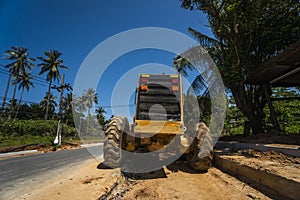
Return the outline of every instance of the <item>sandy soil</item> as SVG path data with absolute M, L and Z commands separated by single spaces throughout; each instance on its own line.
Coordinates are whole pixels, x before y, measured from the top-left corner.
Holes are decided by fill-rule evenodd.
M 157 172 L 157 176 L 153 174 L 153 177 L 143 177 L 126 193 L 122 199 L 130 200 L 131 199 L 191 199 L 189 200 L 198 199 L 263 199 L 269 199 L 269 198 L 240 181 L 222 172 L 215 168 L 211 168 L 207 173 L 199 173 L 192 170 L 183 162 L 179 161 Z
M 135 175 L 128 175 L 122 176 L 118 169 L 97 169 L 98 163 L 96 160 L 90 160 L 69 170 L 55 179 L 50 179 L 41 184 L 28 188 L 26 192 L 17 199 L 30 199 L 34 200 L 51 199 L 58 199 L 62 200 L 75 199 L 97 199 L 101 196 L 101 199 L 124 199 L 128 200 L 135 199 L 268 199 L 266 196 L 255 190 L 238 180 L 222 172 L 215 168 L 211 168 L 207 173 L 199 173 L 190 169 L 184 161 L 179 161 L 161 170 L 151 173 Z
M 213 167 L 206 173 L 199 173 L 189 168 L 185 161 L 180 160 L 163 169 L 151 173 L 141 174 L 128 174 L 122 175 L 118 169 L 107 169 L 99 167 L 97 160 L 89 160 L 73 168 L 53 179 L 47 179 L 44 183 L 28 188 L 26 192 L 17 199 L 31 199 L 35 200 L 46 199 L 58 199 L 62 200 L 73 199 L 123 199 L 127 200 L 136 199 L 198 199 L 270 199 L 265 195 L 233 177 L 228 175 Z M 277 152 L 267 152 L 263 153 L 252 150 L 244 150 L 235 153 L 230 159 L 240 160 L 238 161 L 257 168 L 264 168 L 269 171 L 291 179 L 299 181 L 300 175 L 300 162 L 299 158 L 293 158 Z
M 50 179 L 44 182 L 33 187 L 28 188 L 26 193 L 20 196 L 18 199 L 43 200 L 43 199 L 62 200 L 76 199 L 80 200 L 85 199 L 97 199 L 104 193 L 111 188 L 111 187 L 121 175 L 119 171 L 115 169 L 98 169 L 97 167 L 99 163 L 96 159 L 91 159 L 73 168 L 69 169 L 64 173 L 58 176 L 54 179 Z
M 221 156 L 229 159 L 239 163 L 243 165 L 250 166 L 256 169 L 265 170 L 273 174 L 276 174 L 287 179 L 291 179 L 300 182 L 300 158 L 291 157 L 281 153 L 273 151 L 261 152 L 250 149 L 246 150 L 240 150 L 232 155 L 227 155 Z

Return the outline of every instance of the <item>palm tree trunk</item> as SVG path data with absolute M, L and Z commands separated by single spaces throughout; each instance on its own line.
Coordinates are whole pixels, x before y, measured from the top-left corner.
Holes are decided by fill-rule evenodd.
M 48 118 L 49 105 L 50 101 L 50 93 L 52 81 L 52 79 L 50 79 L 48 90 L 47 95 L 48 95 L 46 109 L 45 120 L 49 119 Z
M 90 108 L 88 108 L 88 113 L 87 124 L 87 134 L 90 132 L 88 130 L 89 130 L 90 116 Z
M 4 95 L 2 103 L 1 112 L 2 114 L 4 111 L 4 109 L 5 105 L 8 92 L 10 84 L 10 82 L 12 74 L 10 72 L 8 79 Z
M 19 101 L 16 112 L 14 120 L 16 120 L 16 118 L 17 118 L 20 107 L 21 104 L 24 91 L 24 87 L 23 87 L 21 92 Z
M 59 119 L 62 119 L 62 107 L 63 99 L 64 85 L 64 76 L 65 76 L 63 73 L 62 78 L 62 82 L 61 86 L 62 86 L 60 93 L 59 108 Z
M 14 88 L 13 95 L 11 101 L 12 101 L 11 104 L 12 105 L 11 107 L 10 116 L 9 114 L 9 118 L 10 120 L 12 116 L 15 109 L 15 97 L 17 88 L 17 84 L 19 80 L 19 76 L 18 75 L 14 86 Z
M 13 95 L 12 96 L 12 100 L 16 99 L 15 98 L 17 87 L 18 78 L 17 77 L 16 84 L 14 86 Z

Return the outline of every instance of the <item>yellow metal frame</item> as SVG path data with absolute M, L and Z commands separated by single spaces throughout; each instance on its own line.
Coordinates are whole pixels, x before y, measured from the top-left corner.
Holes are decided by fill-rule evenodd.
M 135 120 L 134 132 L 136 133 L 151 134 L 183 134 L 184 132 L 184 127 L 182 122 L 178 121 L 165 121 L 147 120 Z

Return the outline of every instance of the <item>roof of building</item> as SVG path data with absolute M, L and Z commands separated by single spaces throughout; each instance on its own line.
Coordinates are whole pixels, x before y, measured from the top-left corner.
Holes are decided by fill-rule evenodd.
M 251 73 L 247 80 L 247 83 L 260 85 L 265 84 L 269 84 L 272 86 L 289 87 L 300 86 L 300 39 L 297 42 L 290 46 L 284 51 L 276 56 L 275 56 L 270 59 L 265 63 L 258 67 L 258 69 Z

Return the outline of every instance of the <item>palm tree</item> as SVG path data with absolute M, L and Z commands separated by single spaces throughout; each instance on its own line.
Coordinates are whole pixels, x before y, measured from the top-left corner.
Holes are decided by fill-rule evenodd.
M 49 94 L 47 93 L 44 97 L 42 101 L 40 103 L 40 108 L 41 106 L 44 110 L 45 111 L 46 111 L 48 107 L 48 111 L 51 111 L 49 112 L 54 113 L 55 109 L 55 108 L 58 104 L 56 103 L 57 97 L 55 96 L 51 93 Z
M 72 93 L 70 92 L 64 97 L 63 98 L 62 106 L 63 116 L 66 121 L 65 122 L 67 125 L 68 123 L 69 119 L 70 120 L 72 121 L 73 119 L 72 110 L 74 102 L 73 100 Z
M 8 78 L 6 87 L 2 103 L 1 109 L 1 113 L 5 112 L 4 111 L 4 109 L 6 102 L 6 100 L 10 84 L 11 80 L 12 73 L 10 69 L 9 77 Z
M 81 104 L 83 104 L 78 108 L 83 107 L 80 109 L 82 109 L 86 110 L 86 108 L 88 112 L 87 121 L 87 134 L 90 124 L 90 120 L 91 116 L 90 111 L 93 106 L 94 102 L 96 104 L 98 104 L 98 100 L 96 91 L 94 89 L 90 88 L 86 90 L 84 90 L 84 92 L 80 99 Z
M 28 54 L 28 49 L 23 47 L 11 47 L 11 49 L 5 51 L 4 57 L 9 60 L 13 60 L 13 62 L 3 67 L 8 68 L 10 68 L 9 72 L 10 72 L 5 92 L 4 97 L 2 104 L 2 110 L 4 109 L 10 82 L 12 76 L 14 77 L 15 81 L 15 83 L 17 83 L 19 78 L 21 75 L 26 73 L 26 68 L 30 71 L 35 66 L 31 63 L 36 60 L 32 58 L 28 58 L 29 52 Z M 13 99 L 15 98 L 16 88 L 17 88 L 17 84 L 14 85 L 14 90 L 12 98 Z M 14 108 L 15 107 L 12 107 L 12 113 Z
M 63 97 L 62 107 L 62 111 L 66 114 L 67 113 L 72 112 L 72 104 L 73 102 L 72 93 L 68 92 L 70 93 L 65 94 L 67 95 Z
M 61 64 L 65 61 L 61 59 L 58 58 L 62 55 L 59 51 L 55 50 L 49 50 L 48 52 L 44 52 L 44 53 L 46 57 L 39 57 L 37 58 L 43 62 L 37 65 L 41 67 L 41 72 L 40 70 L 39 75 L 46 73 L 47 73 L 46 79 L 49 83 L 47 94 L 48 94 L 47 104 L 46 107 L 45 120 L 47 120 L 48 116 L 49 106 L 50 100 L 50 96 L 52 81 L 60 80 L 60 75 L 59 68 L 63 69 L 67 69 L 69 68 Z
M 106 114 L 106 112 L 103 107 L 99 106 L 101 107 L 99 107 L 95 110 L 97 114 L 97 116 L 101 115 Z
M 199 44 L 208 52 L 203 52 L 203 49 L 198 47 L 189 49 L 183 53 L 175 57 L 173 62 L 173 66 L 178 72 L 184 76 L 188 76 L 188 71 L 192 71 L 201 68 L 203 74 L 199 74 L 192 83 L 191 87 L 194 91 L 199 93 L 202 92 L 202 95 L 207 95 L 208 89 L 215 90 L 216 88 L 212 86 L 214 84 L 214 80 L 212 77 L 211 69 L 206 67 L 202 67 L 208 64 L 205 62 L 212 62 L 208 59 L 209 55 L 215 58 L 220 61 L 224 60 L 223 59 L 223 53 L 222 49 L 225 48 L 215 39 L 198 32 L 191 28 L 187 29 L 195 39 L 199 41 Z M 211 91 L 209 95 L 213 96 L 217 94 L 218 95 L 220 91 Z M 192 63 L 188 61 L 194 62 Z
M 80 113 L 81 114 L 87 110 L 85 102 L 85 98 L 84 100 L 83 96 L 75 96 L 74 94 L 73 99 L 72 106 L 74 106 L 74 110 Z
M 83 104 L 87 107 L 88 111 L 88 116 L 90 116 L 90 110 L 93 106 L 94 102 L 96 104 L 98 104 L 98 100 L 96 91 L 94 89 L 90 88 L 86 90 L 85 89 L 83 94 L 82 96 L 82 100 Z
M 7 104 L 7 109 L 6 110 L 10 111 L 14 109 L 12 108 L 15 108 L 17 104 L 17 103 L 16 99 L 10 99 L 8 105 Z M 11 116 L 11 111 L 10 113 L 8 112 L 9 119 Z
M 32 77 L 31 74 L 27 74 L 25 73 L 21 75 L 18 82 L 19 86 L 18 88 L 20 91 L 21 87 L 22 89 L 20 96 L 19 101 L 16 112 L 15 117 L 16 120 L 19 110 L 21 104 L 24 91 L 25 87 L 28 93 L 30 89 L 30 87 L 34 88 L 34 84 L 30 81 L 33 79 L 33 75 Z
M 173 63 L 173 69 L 174 67 L 177 71 L 177 72 L 186 77 L 188 77 L 189 72 L 187 71 L 191 71 L 195 70 L 194 66 L 184 58 L 182 56 L 178 55 L 174 60 Z M 193 94 L 194 92 L 199 94 L 200 93 L 204 90 L 204 94 L 207 90 L 207 86 L 206 83 L 201 74 L 198 74 L 191 84 L 187 91 L 188 91 L 189 94 Z
M 96 112 L 98 121 L 102 128 L 103 129 L 107 128 L 106 127 L 107 122 L 108 122 L 105 118 L 104 114 L 106 114 L 106 112 L 103 107 L 99 106 L 101 107 L 99 107 L 95 110 Z

